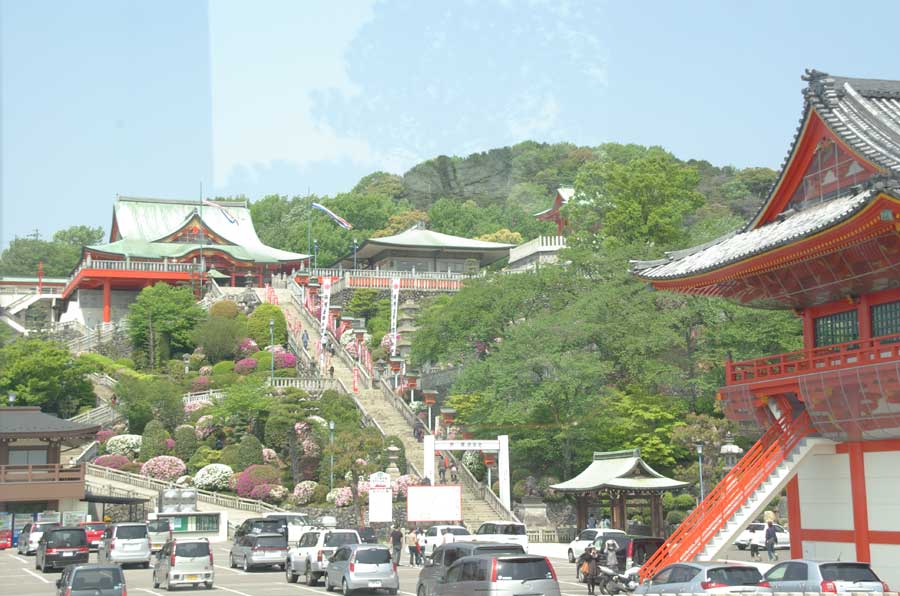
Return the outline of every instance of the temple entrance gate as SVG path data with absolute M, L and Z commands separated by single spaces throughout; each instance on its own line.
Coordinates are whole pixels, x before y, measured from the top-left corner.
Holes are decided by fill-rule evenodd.
M 497 452 L 499 491 L 498 497 L 506 509 L 511 511 L 510 475 L 509 464 L 509 435 L 499 435 L 496 440 L 445 440 L 437 439 L 432 435 L 425 435 L 423 440 L 424 456 L 423 474 L 434 486 L 435 482 L 435 451 L 470 451 Z

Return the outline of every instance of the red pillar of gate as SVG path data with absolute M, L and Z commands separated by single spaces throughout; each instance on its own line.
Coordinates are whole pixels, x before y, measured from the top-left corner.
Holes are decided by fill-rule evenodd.
M 105 324 L 111 322 L 111 281 L 106 279 L 103 283 L 103 308 L 102 319 Z

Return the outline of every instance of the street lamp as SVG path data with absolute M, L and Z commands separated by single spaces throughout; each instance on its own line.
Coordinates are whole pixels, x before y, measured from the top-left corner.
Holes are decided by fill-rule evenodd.
M 15 403 L 17 396 L 16 392 L 11 391 L 9 392 L 8 393 L 8 403 L 9 407 L 13 407 Z
M 317 258 L 318 252 L 318 241 L 314 239 L 313 243 L 314 263 L 314 268 L 318 269 L 318 262 Z
M 333 490 L 334 474 L 334 434 L 335 424 L 333 420 L 328 421 L 328 426 L 330 433 L 330 475 L 329 490 Z
M 353 242 L 353 269 L 356 270 L 357 268 L 357 261 L 358 241 L 354 237 Z
M 270 384 L 274 385 L 274 358 L 275 354 L 274 345 L 274 329 L 275 325 L 274 318 L 270 318 L 269 322 L 270 338 L 270 344 L 272 352 L 272 356 L 270 366 L 270 378 L 271 380 Z
M 705 495 L 704 493 L 703 470 L 703 442 L 695 442 L 696 451 L 698 456 L 699 477 L 700 503 L 704 500 Z
M 189 373 L 190 358 L 190 354 L 186 353 L 184 354 L 183 355 L 183 360 L 185 368 L 185 375 L 188 375 Z

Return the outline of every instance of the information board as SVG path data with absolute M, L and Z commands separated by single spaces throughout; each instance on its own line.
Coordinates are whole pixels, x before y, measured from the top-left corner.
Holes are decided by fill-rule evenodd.
M 407 508 L 407 517 L 409 522 L 424 522 L 457 521 L 462 520 L 462 486 L 457 485 L 453 486 L 412 486 L 408 487 Z

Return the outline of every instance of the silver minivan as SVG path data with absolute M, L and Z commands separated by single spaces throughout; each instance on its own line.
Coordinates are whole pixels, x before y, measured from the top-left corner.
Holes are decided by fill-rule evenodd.
M 344 595 L 356 590 L 385 590 L 390 594 L 396 594 L 399 589 L 399 577 L 397 569 L 397 562 L 393 561 L 389 549 L 384 545 L 360 544 L 349 544 L 341 547 L 330 557 L 325 576 L 325 586 L 328 591 L 339 587 Z
M 258 534 L 248 534 L 235 539 L 230 552 L 230 564 L 232 568 L 240 566 L 245 572 L 255 568 L 264 567 L 270 568 L 274 565 L 284 566 L 287 558 L 287 543 L 285 537 L 280 533 L 262 533 Z
M 157 552 L 156 561 L 153 573 L 153 587 L 158 588 L 163 584 L 168 591 L 177 586 L 191 585 L 197 587 L 202 584 L 208 589 L 212 589 L 214 582 L 214 567 L 212 550 L 207 539 L 203 538 L 170 540 Z
M 148 520 L 147 524 L 148 534 L 151 544 L 151 551 L 156 552 L 164 546 L 167 542 L 173 538 L 173 534 L 170 519 L 166 518 L 159 518 L 154 520 Z
M 434 594 L 438 596 L 467 596 L 475 593 L 492 596 L 509 596 L 541 594 L 545 596 L 560 596 L 560 590 L 555 571 L 547 557 L 520 555 L 516 556 L 488 557 L 478 556 L 461 558 L 450 567 L 446 576 L 436 584 Z
M 108 527 L 105 532 L 98 546 L 98 563 L 139 564 L 145 568 L 149 568 L 152 554 L 150 541 L 146 523 L 119 523 Z

